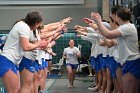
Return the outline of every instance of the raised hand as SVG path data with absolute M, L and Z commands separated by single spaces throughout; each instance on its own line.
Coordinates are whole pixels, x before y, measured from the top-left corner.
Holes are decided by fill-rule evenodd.
M 87 29 L 88 28 L 78 25 L 77 24 L 74 28 L 77 30 L 86 31 Z
M 81 29 L 83 27 L 79 25 L 77 25 L 73 28 L 77 29 Z
M 88 24 L 93 23 L 95 22 L 89 18 L 83 18 L 82 20 L 86 23 Z
M 98 13 L 93 13 L 92 11 L 91 15 L 91 19 L 92 19 L 97 23 L 102 20 L 100 14 Z
M 64 19 L 60 22 L 63 24 L 67 24 L 71 22 L 72 18 L 70 17 L 68 17 Z
M 43 40 L 39 40 L 37 43 L 38 45 L 38 49 L 45 49 L 47 46 L 49 42 L 44 39 Z
M 78 35 L 86 35 L 88 33 L 80 30 L 76 30 L 78 33 Z
M 66 27 L 66 25 L 64 24 L 62 24 L 55 30 L 60 31 L 61 31 L 65 29 Z

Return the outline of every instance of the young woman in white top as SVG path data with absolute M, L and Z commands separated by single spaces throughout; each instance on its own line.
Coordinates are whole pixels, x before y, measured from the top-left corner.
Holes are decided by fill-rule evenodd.
M 35 71 L 35 61 L 37 57 L 38 50 L 36 48 L 35 50 L 27 51 L 25 52 L 23 57 L 19 65 L 20 76 L 21 86 L 20 93 L 26 93 L 24 92 L 28 93 L 32 93 L 33 89 L 33 79 Z M 35 30 L 30 32 L 32 32 L 30 35 L 31 39 L 30 37 L 30 42 L 34 43 L 38 41 L 39 39 L 40 38 L 38 33 L 40 32 L 37 30 Z
M 39 83 L 40 88 L 39 93 L 42 92 L 44 93 L 46 90 L 47 85 L 46 87 L 46 81 L 48 73 L 49 73 L 48 66 L 48 60 L 47 62 L 46 57 L 47 49 L 50 48 L 55 45 L 55 41 L 50 42 L 52 43 L 48 43 L 47 47 L 44 51 L 43 49 L 42 52 L 40 56 L 42 60 L 42 68 L 43 66 L 42 71 L 42 75 L 40 80 Z
M 86 32 L 82 32 L 79 30 L 77 30 L 78 32 L 79 33 L 85 36 L 81 36 L 82 39 L 87 40 L 91 42 L 92 42 L 92 47 L 91 52 L 92 54 L 91 55 L 92 59 L 91 57 L 91 63 L 92 67 L 95 71 L 95 81 L 96 83 L 93 88 L 92 86 L 87 89 L 90 89 L 94 91 L 100 90 L 101 89 L 102 81 L 103 76 L 102 78 L 101 68 L 100 64 L 101 64 L 99 59 L 100 59 L 102 52 L 101 54 L 102 46 L 99 45 L 100 37 L 99 33 L 94 30 L 93 28 L 88 27 L 85 29 L 89 30 Z
M 119 57 L 117 58 L 116 59 L 117 62 L 120 62 L 123 67 L 122 66 L 123 77 L 122 75 L 123 87 L 123 93 L 138 93 L 138 88 L 140 76 L 140 55 L 138 47 L 138 39 L 136 27 L 135 28 L 134 24 L 130 23 L 131 16 L 131 12 L 126 8 L 121 8 L 117 13 L 117 22 L 118 22 L 120 26 L 116 29 L 112 31 L 109 30 L 105 28 L 101 21 L 101 16 L 97 13 L 91 13 L 91 16 L 98 25 L 102 34 L 107 38 L 111 39 L 116 38 L 117 38 L 118 46 L 118 51 Z
M 94 24 L 94 29 L 89 27 L 86 28 L 86 30 L 89 30 L 87 31 L 81 32 L 77 30 L 78 32 L 79 33 L 85 36 L 81 36 L 82 38 L 87 40 L 92 41 L 92 45 L 93 43 L 91 52 L 92 58 L 90 59 L 92 59 L 91 63 L 94 69 L 95 69 L 95 73 L 99 72 L 98 73 L 98 79 L 99 77 L 98 82 L 98 83 L 96 87 L 95 88 L 91 86 L 89 89 L 96 90 L 102 89 L 101 90 L 101 91 L 105 91 L 106 81 L 106 66 L 107 62 L 106 62 L 108 50 L 107 52 L 108 49 L 104 46 L 99 45 L 101 44 L 102 38 L 100 37 L 102 37 L 97 31 L 93 30 L 98 28 L 98 26 L 97 25 L 92 23 L 92 27 Z M 109 29 L 111 28 L 109 24 L 105 22 L 103 22 L 105 26 Z M 99 58 L 100 59 L 99 61 L 95 61 Z M 86 32 L 90 32 L 88 31 L 92 32 L 93 33 L 88 33 Z M 86 18 L 86 20 L 91 20 L 87 18 Z M 96 79 L 97 74 L 94 75 L 96 75 L 95 78 Z M 81 27 L 79 25 L 79 28 L 81 28 Z M 83 29 L 85 30 L 83 27 L 82 28 Z M 101 73 L 102 70 L 102 75 Z M 102 80 L 103 77 L 103 82 Z M 100 58 L 99 57 L 100 54 Z
M 118 91 L 119 93 L 123 93 L 122 86 L 122 68 L 120 64 L 120 62 L 118 62 L 115 60 L 114 59 L 115 63 L 115 70 L 114 68 L 115 72 L 114 71 L 115 75 L 115 78 L 112 78 L 115 80 L 113 80 L 115 85 L 114 86 L 116 86 L 116 90 L 115 87 L 114 87 L 114 91 Z M 117 21 L 117 11 L 122 8 L 121 6 L 117 5 L 115 7 L 114 5 L 111 9 L 110 20 L 110 24 L 112 28 L 112 29 L 116 29 L 120 26 L 119 25 Z M 112 40 L 114 43 L 113 48 L 114 46 L 113 52 L 114 50 L 113 54 L 110 54 L 115 58 L 113 59 L 117 58 L 118 54 L 117 47 L 118 46 L 117 41 L 115 38 L 114 40 Z M 112 68 L 111 65 L 110 67 Z M 112 69 L 111 70 L 112 72 Z
M 81 57 L 81 54 L 78 48 L 74 46 L 75 42 L 74 44 L 74 40 L 71 39 L 69 42 L 69 47 L 64 49 L 63 56 L 66 60 L 66 64 L 68 73 L 69 85 L 69 86 L 67 87 L 72 88 L 74 83 L 76 70 L 78 66 L 78 58 Z
M 17 67 L 21 60 L 25 51 L 27 51 L 32 50 L 37 48 L 39 49 L 44 48 L 47 44 L 47 42 L 43 40 L 39 41 L 35 43 L 30 43 L 29 41 L 30 37 L 30 33 L 33 29 L 34 30 L 39 27 L 42 21 L 42 16 L 39 12 L 35 11 L 33 11 L 28 13 L 24 20 L 19 21 L 16 23 L 15 24 L 10 31 L 8 37 L 4 46 L 2 54 L 0 56 L 0 77 L 2 77 L 3 82 L 6 89 L 7 93 L 18 93 L 20 88 L 20 80 L 19 76 L 18 69 Z

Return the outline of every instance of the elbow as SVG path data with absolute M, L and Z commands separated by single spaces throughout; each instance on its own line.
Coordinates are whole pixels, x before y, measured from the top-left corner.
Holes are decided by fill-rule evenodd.
M 25 52 L 30 50 L 28 49 L 30 48 L 25 47 L 23 49 Z
M 112 39 L 112 36 L 107 34 L 105 35 L 104 35 L 106 39 Z
M 107 39 L 113 39 L 118 37 L 111 33 L 104 33 L 103 36 Z
M 27 46 L 25 47 L 23 47 L 23 49 L 25 52 L 31 50 L 31 48 Z

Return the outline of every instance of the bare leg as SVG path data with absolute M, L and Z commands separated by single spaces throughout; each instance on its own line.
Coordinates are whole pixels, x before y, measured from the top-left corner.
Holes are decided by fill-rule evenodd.
M 107 78 L 107 72 L 105 68 L 103 71 L 102 69 L 103 77 L 102 85 L 101 89 L 101 93 L 104 93 L 106 88 Z
M 123 83 L 123 93 L 138 93 L 139 85 L 139 80 L 134 77 L 131 73 L 125 73 L 127 74 L 123 75 L 122 79 Z
M 113 93 L 118 93 L 119 89 L 119 85 L 117 79 L 115 78 L 113 78 L 113 82 L 114 88 Z
M 111 93 L 112 83 L 112 81 L 110 71 L 108 67 L 107 69 L 107 84 L 106 93 Z
M 98 82 L 98 76 L 96 75 L 98 75 L 96 71 L 95 73 L 95 81 L 97 86 Z
M 21 88 L 20 93 L 31 93 L 31 86 L 33 82 L 33 77 L 34 73 L 31 73 L 29 70 L 25 69 L 20 73 L 21 79 Z
M 122 72 L 121 68 L 117 68 L 116 73 L 118 84 L 118 89 L 119 93 L 123 93 L 123 89 L 122 80 Z
M 8 70 L 2 78 L 4 85 L 6 89 L 7 93 L 18 93 L 20 89 L 20 84 L 19 86 L 20 82 L 19 84 L 20 81 L 19 74 L 15 74 L 13 71 L 9 70 L 9 72 Z
M 42 76 L 40 83 L 40 86 L 41 90 L 45 91 L 46 85 L 46 78 L 48 73 L 48 69 L 46 67 L 43 71 Z
M 48 71 L 51 72 L 52 62 L 53 61 L 48 61 Z
M 76 69 L 73 69 L 72 72 L 72 77 L 73 75 L 72 82 L 72 87 L 74 84 L 75 77 L 76 71 Z
M 101 89 L 102 81 L 102 73 L 100 69 L 98 72 L 98 82 L 97 86 L 92 90 L 95 91 L 96 91 Z
M 69 85 L 68 87 L 72 87 L 73 83 L 71 82 L 73 82 L 73 78 L 72 67 L 71 66 L 67 66 L 68 75 Z
M 38 93 L 39 82 L 41 78 L 41 72 L 43 71 L 38 71 L 40 72 L 35 72 L 34 74 L 33 85 L 33 89 L 34 89 L 33 93 Z

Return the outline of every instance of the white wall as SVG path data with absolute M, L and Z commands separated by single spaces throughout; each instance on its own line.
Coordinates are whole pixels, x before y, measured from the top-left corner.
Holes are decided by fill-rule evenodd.
M 60 21 L 60 19 L 68 17 L 68 16 L 73 17 L 73 21 L 70 23 L 69 28 L 72 29 L 76 24 L 85 25 L 81 20 L 81 18 L 86 17 L 90 17 L 90 13 L 93 11 L 97 12 L 97 11 L 101 12 L 101 0 L 85 0 L 85 4 L 77 5 L 50 5 L 38 6 L 40 5 L 34 6 L 12 6 L 14 5 L 10 6 L 0 5 L 0 30 L 9 30 L 16 20 L 20 20 L 18 19 L 24 18 L 27 13 L 28 12 L 33 10 L 37 10 L 41 12 L 42 12 L 43 16 L 43 23 L 46 24 L 52 22 Z

